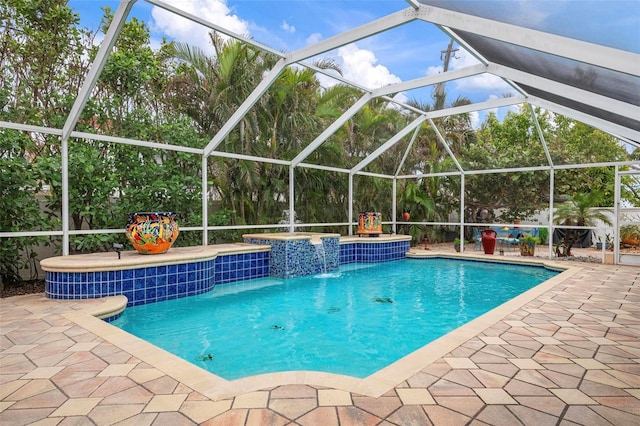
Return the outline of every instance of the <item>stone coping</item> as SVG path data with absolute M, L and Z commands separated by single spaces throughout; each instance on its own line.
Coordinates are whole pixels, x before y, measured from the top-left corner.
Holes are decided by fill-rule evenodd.
M 270 233 L 248 234 L 243 234 L 243 239 L 272 240 L 284 241 L 295 240 L 314 240 L 324 238 L 340 238 L 342 235 L 335 233 L 324 233 L 302 232 L 296 232 L 292 233 L 284 232 L 279 233 Z
M 245 243 L 231 243 L 205 246 L 177 247 L 171 248 L 168 252 L 156 255 L 142 255 L 133 250 L 121 252 L 120 260 L 115 252 L 109 252 L 50 257 L 40 261 L 41 269 L 47 272 L 89 272 L 112 271 L 146 267 L 186 263 L 195 261 L 211 259 L 221 255 L 269 251 L 271 246 Z M 325 238 L 340 238 L 340 244 L 359 243 L 375 244 L 402 241 L 410 241 L 411 237 L 407 235 L 396 235 L 382 234 L 376 237 L 340 236 L 340 234 L 326 233 L 304 233 L 298 232 L 293 234 L 287 233 L 249 234 L 243 235 L 243 238 L 252 238 L 262 240 L 315 240 Z
M 243 243 L 235 243 L 231 244 L 221 244 L 206 246 L 178 247 L 172 248 L 166 253 L 155 255 L 142 255 L 134 251 L 127 251 L 121 252 L 121 259 L 115 252 L 103 253 L 82 254 L 66 256 L 59 256 L 43 259 L 40 263 L 41 268 L 47 272 L 87 272 L 110 271 L 187 263 L 215 258 L 219 255 L 223 255 L 269 251 L 271 246 L 265 245 L 258 245 Z
M 531 257 L 507 257 L 496 255 L 490 256 L 479 254 L 445 253 L 431 252 L 419 250 L 411 250 L 405 254 L 407 258 L 442 258 L 451 259 L 474 260 L 491 263 L 515 264 L 520 265 L 544 267 L 548 269 L 561 272 L 568 269 L 567 265 L 547 260 L 542 260 Z
M 257 375 L 230 381 L 211 373 L 97 318 L 88 311 L 74 311 L 63 314 L 66 318 L 113 344 L 124 349 L 136 357 L 202 394 L 215 401 L 275 386 L 296 384 L 328 387 L 378 398 L 471 338 L 561 283 L 567 280 L 582 269 L 565 265 L 554 265 L 549 262 L 537 260 L 518 262 L 513 259 L 489 259 L 485 257 L 468 255 L 430 254 L 420 256 L 413 252 L 413 258 L 455 258 L 491 262 L 528 264 L 563 270 L 560 274 L 521 294 L 462 326 L 407 355 L 397 361 L 362 379 L 344 375 L 312 371 L 289 371 Z M 101 308 L 104 312 L 109 305 L 116 307 L 120 301 L 110 297 Z
M 87 317 L 101 320 L 106 318 L 110 318 L 120 314 L 126 309 L 127 301 L 127 297 L 123 295 L 118 295 L 99 298 L 94 298 L 79 300 L 79 299 L 63 301 L 59 300 L 55 301 L 65 303 L 70 302 L 76 305 L 68 312 L 76 312 Z M 107 324 L 104 320 L 99 322 Z
M 411 241 L 412 237 L 410 235 L 396 234 L 380 234 L 376 236 L 367 236 L 364 234 L 361 236 L 344 236 L 340 238 L 340 244 L 361 243 L 374 243 L 385 243 L 403 241 Z
M 122 295 L 118 295 L 116 296 L 111 296 L 100 299 L 104 302 L 99 305 L 85 310 L 85 312 L 90 315 L 99 319 L 103 319 L 113 317 L 123 312 L 126 308 L 128 300 L 126 296 Z

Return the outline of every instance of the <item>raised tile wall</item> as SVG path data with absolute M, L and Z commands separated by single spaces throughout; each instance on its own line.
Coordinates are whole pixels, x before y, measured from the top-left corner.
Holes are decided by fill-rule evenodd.
M 72 273 L 66 272 L 47 272 L 45 291 L 47 297 L 54 299 L 84 299 L 120 295 L 125 295 L 128 299 L 128 306 L 132 306 L 189 296 L 207 292 L 216 284 L 259 278 L 269 276 L 269 251 L 226 255 L 220 255 L 214 259 L 173 265 L 168 265 L 113 271 Z
M 322 250 L 319 252 L 315 245 L 308 239 L 299 239 L 289 240 L 275 239 L 271 240 L 262 238 L 244 238 L 244 243 L 267 245 L 271 245 L 271 252 L 269 264 L 271 276 L 282 278 L 289 278 L 310 275 L 328 271 L 333 271 L 338 269 L 340 263 L 339 252 L 339 237 L 325 237 L 321 238 L 322 244 Z
M 382 243 L 374 242 L 351 242 L 340 244 L 340 264 L 357 263 L 375 263 L 403 259 L 410 248 L 410 241 L 395 241 Z
M 308 275 L 337 270 L 340 264 L 355 263 L 372 263 L 389 261 L 404 258 L 409 248 L 409 241 L 377 243 L 357 242 L 340 244 L 337 237 L 322 238 L 324 258 L 309 240 L 251 240 L 246 242 L 271 245 L 271 252 L 266 251 L 225 255 L 220 255 L 214 259 L 174 265 L 168 265 L 113 271 L 72 273 L 66 272 L 47 272 L 45 291 L 47 297 L 54 299 L 84 299 L 120 295 L 125 295 L 128 299 L 128 306 L 132 306 L 189 296 L 206 292 L 212 289 L 214 285 L 271 276 L 286 278 Z

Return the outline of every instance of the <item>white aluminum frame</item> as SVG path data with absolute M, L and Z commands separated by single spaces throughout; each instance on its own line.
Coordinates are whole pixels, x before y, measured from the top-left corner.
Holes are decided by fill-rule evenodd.
M 151 4 L 277 56 L 279 60 L 204 149 L 177 146 L 133 139 L 93 134 L 73 130 L 103 68 L 135 0 L 121 0 L 108 30 L 62 129 L 0 121 L 0 128 L 5 128 L 60 136 L 62 161 L 62 229 L 58 231 L 0 232 L 0 237 L 43 236 L 63 236 L 63 255 L 69 255 L 69 235 L 123 232 L 120 229 L 77 231 L 69 229 L 68 143 L 70 138 L 100 141 L 191 153 L 201 156 L 202 178 L 202 226 L 182 229 L 202 232 L 202 245 L 208 245 L 208 231 L 220 229 L 254 229 L 281 228 L 282 224 L 208 227 L 208 197 L 207 166 L 209 157 L 220 157 L 277 164 L 289 167 L 289 230 L 293 233 L 294 227 L 315 226 L 319 224 L 295 224 L 292 213 L 295 209 L 294 171 L 296 166 L 349 174 L 349 222 L 328 224 L 334 226 L 349 225 L 349 235 L 353 234 L 353 177 L 357 175 L 393 179 L 392 230 L 396 231 L 396 196 L 397 180 L 441 176 L 461 176 L 460 221 L 454 225 L 460 226 L 460 238 L 464 241 L 464 227 L 475 225 L 464 222 L 465 175 L 533 171 L 549 171 L 550 177 L 549 230 L 553 233 L 554 182 L 555 170 L 592 167 L 616 167 L 616 207 L 620 202 L 619 179 L 621 166 L 640 166 L 637 161 L 589 164 L 554 165 L 534 111 L 535 106 L 579 120 L 640 148 L 640 132 L 527 94 L 519 87 L 518 82 L 546 91 L 555 92 L 624 117 L 635 119 L 640 115 L 640 107 L 490 62 L 457 36 L 456 31 L 460 30 L 635 76 L 640 76 L 640 55 L 612 48 L 435 7 L 423 5 L 416 0 L 404 0 L 410 7 L 288 54 L 283 53 L 187 12 L 162 0 L 145 0 Z M 364 91 L 362 97 L 306 147 L 291 161 L 216 151 L 221 143 L 276 80 L 285 68 L 295 64 L 305 66 Z M 436 75 L 403 82 L 371 90 L 305 62 L 310 58 L 348 44 L 417 20 L 431 23 L 456 40 L 479 60 L 480 64 Z M 517 104 L 528 104 L 547 160 L 547 165 L 489 170 L 465 170 L 450 149 L 446 140 L 432 121 L 436 118 Z M 416 119 L 349 170 L 302 162 L 372 99 L 380 97 L 418 114 Z M 498 76 L 517 90 L 521 95 L 459 107 L 427 112 L 390 98 L 392 94 L 476 75 L 488 73 Z M 439 142 L 454 161 L 457 171 L 399 176 L 403 164 L 425 120 L 434 129 Z M 365 171 L 365 167 L 411 132 L 413 136 L 393 177 Z M 445 222 L 423 222 L 434 225 L 452 225 Z

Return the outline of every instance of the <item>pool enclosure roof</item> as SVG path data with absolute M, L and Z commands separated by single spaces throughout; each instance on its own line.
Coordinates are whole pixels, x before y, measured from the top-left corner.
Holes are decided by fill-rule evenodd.
M 352 81 L 348 81 L 331 73 L 331 77 L 362 90 L 366 95 L 330 128 L 288 164 L 297 166 L 334 131 L 370 99 L 382 97 L 391 101 L 390 96 L 401 92 L 486 73 L 499 77 L 515 89 L 518 95 L 474 104 L 461 108 L 424 112 L 420 123 L 413 123 L 412 130 L 426 119 L 525 103 L 578 120 L 619 138 L 635 147 L 640 147 L 640 33 L 630 37 L 635 46 L 617 46 L 616 40 L 587 40 L 576 38 L 582 35 L 571 31 L 587 23 L 575 22 L 571 25 L 559 26 L 557 31 L 544 31 L 531 20 L 516 14 L 501 1 L 437 0 L 406 0 L 407 8 L 290 53 L 284 53 L 180 9 L 178 3 L 161 0 L 145 0 L 151 4 L 279 56 L 280 60 L 204 149 L 204 156 L 212 155 L 220 143 L 233 129 L 287 66 L 299 64 L 328 73 L 310 64 L 309 60 L 348 44 L 414 22 L 436 25 L 478 60 L 479 64 L 370 90 Z M 88 75 L 62 130 L 63 141 L 69 137 L 106 61 L 121 28 L 136 0 L 122 0 Z M 640 14 L 639 9 L 629 2 L 630 14 Z M 570 2 L 572 8 L 581 8 L 581 2 Z M 556 22 L 562 22 L 562 17 L 554 17 Z M 598 25 L 598 16 L 593 16 L 594 22 Z M 595 38 L 592 31 L 588 37 Z
M 28 124 L 0 122 L 1 127 L 61 135 L 63 147 L 63 221 L 64 249 L 68 244 L 68 195 L 66 142 L 73 137 L 189 152 L 203 155 L 203 165 L 210 155 L 275 163 L 290 167 L 290 177 L 295 167 L 311 167 L 353 174 L 369 174 L 363 169 L 379 156 L 427 122 L 437 131 L 431 119 L 513 105 L 528 104 L 580 121 L 608 133 L 635 148 L 640 148 L 640 34 L 630 35 L 631 45 L 625 45 L 615 38 L 607 39 L 606 31 L 590 32 L 587 24 L 600 25 L 596 13 L 590 22 L 573 22 L 565 16 L 553 16 L 553 11 L 544 11 L 550 14 L 544 26 L 525 16 L 519 15 L 503 1 L 437 0 L 398 0 L 398 11 L 289 53 L 284 53 L 181 9 L 179 1 L 145 0 L 150 4 L 276 55 L 281 58 L 203 149 L 158 143 L 75 131 L 76 124 L 136 0 L 121 0 L 110 26 L 62 129 L 45 128 Z M 244 153 L 221 152 L 216 149 L 288 66 L 304 66 L 361 90 L 364 95 L 292 159 L 260 158 Z M 434 25 L 477 59 L 478 64 L 371 89 L 313 65 L 312 60 L 343 46 L 409 24 Z M 305 159 L 365 105 L 374 98 L 382 98 L 418 114 L 418 118 L 376 149 L 351 169 L 338 170 L 326 165 L 305 164 Z M 440 110 L 423 111 L 392 98 L 396 94 L 482 74 L 490 74 L 500 78 L 515 90 L 516 95 Z M 636 16 L 640 13 L 636 3 L 629 1 L 629 14 Z M 553 170 L 554 164 L 543 140 L 548 164 L 542 167 Z M 467 172 L 448 149 L 457 167 L 456 173 L 463 175 Z M 581 8 L 582 2 L 568 2 L 570 8 Z M 547 2 L 536 2 L 537 8 L 548 8 Z M 206 189 L 206 167 L 203 167 L 203 189 Z M 290 3 L 283 2 L 282 13 Z M 272 13 L 280 13 L 275 6 Z M 549 22 L 555 23 L 549 31 Z M 204 227 L 206 235 L 206 213 Z
M 566 25 L 544 33 L 535 20 L 511 14 L 505 3 L 464 1 L 432 1 L 426 0 L 421 2 L 427 20 L 440 26 L 476 56 L 486 67 L 486 71 L 506 80 L 533 105 L 568 116 L 622 138 L 627 138 L 638 147 L 640 126 L 640 60 L 637 50 L 640 46 L 636 42 L 635 51 L 624 51 L 614 44 L 615 40 L 582 40 L 578 37 L 597 37 L 602 31 L 593 31 L 587 35 L 578 31 L 577 25 L 601 25 L 596 15 L 592 23 L 571 21 L 569 16 L 564 17 Z M 548 17 L 545 21 L 561 22 L 563 16 Z M 569 6 L 577 9 L 585 6 L 580 2 L 573 2 Z M 639 14 L 640 10 L 637 6 L 629 10 L 630 14 Z M 640 41 L 640 30 L 630 38 Z M 540 8 L 546 7 L 545 2 L 540 2 Z M 610 42 L 613 46 L 606 46 L 605 42 Z
M 274 54 L 282 58 L 201 152 L 206 156 L 218 154 L 215 150 L 224 138 L 230 133 L 286 67 L 298 64 L 312 68 L 321 73 L 328 73 L 311 64 L 309 60 L 348 44 L 414 22 L 435 25 L 476 58 L 479 64 L 381 87 L 372 90 L 330 73 L 331 77 L 362 90 L 365 94 L 357 103 L 294 159 L 283 163 L 299 166 L 309 154 L 371 99 L 382 97 L 421 114 L 420 122 L 410 124 L 406 134 L 428 119 L 511 105 L 527 103 L 585 123 L 606 132 L 635 147 L 640 147 L 640 29 L 630 36 L 631 45 L 622 45 L 615 39 L 606 40 L 605 31 L 578 31 L 586 22 L 570 22 L 551 31 L 542 31 L 542 24 L 514 12 L 501 1 L 437 0 L 398 0 L 399 5 L 408 4 L 407 8 L 290 53 L 284 53 L 180 9 L 179 3 L 160 0 L 145 0 L 153 5 Z M 516 96 L 482 102 L 459 108 L 446 108 L 436 111 L 421 111 L 390 98 L 397 93 L 486 73 L 497 76 L 516 90 Z M 82 110 L 89 97 L 122 27 L 136 0 L 121 0 L 111 25 L 72 108 L 61 131 L 62 140 L 87 134 L 72 135 Z M 629 1 L 630 14 L 640 14 L 638 6 Z M 550 16 L 544 22 L 563 22 L 563 16 Z M 583 8 L 581 2 L 571 2 L 570 7 Z M 3 122 L 1 127 L 16 127 L 15 123 Z M 48 133 L 52 130 L 19 125 Z M 589 25 L 599 25 L 597 15 Z M 90 139 L 101 139 L 101 135 L 91 135 Z M 352 172 L 357 172 L 364 167 L 360 164 Z M 546 3 L 540 3 L 540 8 L 546 8 Z
M 515 14 L 504 2 L 456 0 L 406 0 L 410 7 L 290 53 L 283 53 L 180 9 L 178 3 L 159 0 L 146 0 L 151 4 L 277 55 L 282 58 L 204 149 L 204 155 L 210 155 L 288 65 L 302 64 L 324 72 L 305 61 L 345 45 L 412 22 L 436 25 L 479 61 L 477 65 L 445 72 L 435 76 L 424 77 L 370 90 L 354 82 L 339 78 L 343 82 L 359 88 L 366 94 L 361 104 L 373 98 L 386 97 L 405 91 L 485 73 L 500 77 L 517 91 L 519 96 L 476 104 L 462 109 L 446 109 L 422 114 L 424 118 L 433 118 L 508 105 L 527 103 L 584 122 L 640 148 L 640 34 L 629 38 L 638 42 L 633 46 L 617 46 L 616 40 L 588 40 L 576 30 L 586 22 L 575 22 L 552 31 L 543 31 L 535 20 Z M 136 0 L 122 0 L 90 73 L 66 122 L 62 138 L 68 137 L 110 51 L 119 30 Z M 319 137 L 291 162 L 295 166 L 323 141 Z M 640 14 L 630 1 L 630 14 Z M 581 2 L 572 2 L 572 8 L 582 8 Z M 599 25 L 598 16 L 594 16 L 593 24 Z M 591 32 L 589 38 L 605 32 Z M 562 22 L 562 17 L 554 17 L 556 22 Z

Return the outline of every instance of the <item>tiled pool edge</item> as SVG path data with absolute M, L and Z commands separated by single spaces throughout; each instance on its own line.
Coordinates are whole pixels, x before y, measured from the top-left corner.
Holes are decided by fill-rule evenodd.
M 556 264 L 545 261 L 527 261 L 526 263 L 564 271 L 554 277 L 518 296 L 438 339 L 409 354 L 392 364 L 363 379 L 334 374 L 311 371 L 293 371 L 252 376 L 232 381 L 228 381 L 219 377 L 126 332 L 94 317 L 86 312 L 72 311 L 63 316 L 105 340 L 119 347 L 207 397 L 215 401 L 262 389 L 288 384 L 300 384 L 324 386 L 372 397 L 379 397 L 414 374 L 420 371 L 461 344 L 480 333 L 505 317 L 578 273 L 583 268 Z M 455 257 L 440 254 L 436 257 Z
M 393 235 L 377 238 L 340 238 L 338 234 L 311 234 L 299 233 L 294 235 L 280 234 L 243 235 L 245 243 L 220 246 L 220 252 L 213 246 L 174 249 L 169 256 L 141 256 L 134 252 L 123 253 L 121 258 L 105 259 L 106 253 L 63 257 L 45 259 L 41 264 L 45 274 L 45 293 L 47 298 L 62 300 L 92 299 L 120 295 L 127 296 L 127 306 L 134 306 L 191 296 L 208 292 L 216 285 L 272 276 L 280 278 L 289 278 L 323 272 L 316 246 L 321 246 L 325 271 L 337 270 L 340 264 L 355 263 L 380 263 L 404 258 L 410 247 L 410 237 L 402 235 Z M 118 316 L 106 318 L 111 321 Z
M 45 293 L 48 298 L 75 300 L 123 295 L 127 297 L 127 307 L 196 295 L 210 291 L 215 285 L 269 276 L 269 251 L 259 250 L 243 253 L 215 254 L 212 258 L 164 265 L 145 265 L 116 270 L 81 272 L 68 272 L 46 271 Z
M 359 263 L 377 263 L 403 259 L 410 249 L 410 240 L 392 241 L 383 241 L 379 242 L 370 237 L 368 238 L 362 238 L 362 241 L 349 240 L 340 243 L 340 264 Z

